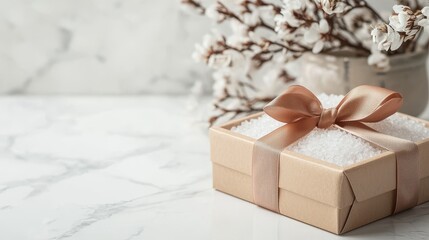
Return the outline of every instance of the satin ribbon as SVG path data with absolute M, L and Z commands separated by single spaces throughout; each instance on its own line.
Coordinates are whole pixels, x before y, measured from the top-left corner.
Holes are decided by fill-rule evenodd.
M 416 144 L 410 141 L 383 134 L 378 132 L 364 124 L 383 120 L 393 114 L 401 107 L 403 100 L 399 93 L 379 87 L 363 85 L 352 89 L 335 108 L 324 109 L 321 103 L 313 93 L 304 87 L 296 85 L 290 87 L 282 94 L 265 106 L 264 111 L 273 118 L 286 124 L 261 138 L 257 140 L 254 146 L 252 164 L 254 201 L 257 205 L 279 213 L 278 193 L 279 183 L 279 170 L 280 154 L 284 149 L 310 132 L 316 127 L 321 128 L 328 128 L 334 125 L 339 128 L 351 133 L 372 143 L 395 153 L 397 165 L 397 180 L 395 213 L 411 208 L 417 205 L 419 189 L 418 150 Z

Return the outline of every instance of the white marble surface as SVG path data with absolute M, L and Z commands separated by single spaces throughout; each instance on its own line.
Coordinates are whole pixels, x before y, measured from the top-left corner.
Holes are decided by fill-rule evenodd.
M 0 0 L 0 93 L 47 93 L 52 94 L 71 93 L 114 94 L 130 94 L 151 92 L 178 93 L 186 92 L 196 79 L 209 79 L 209 74 L 202 64 L 196 64 L 191 57 L 195 42 L 201 41 L 203 35 L 209 31 L 211 25 L 208 19 L 181 10 L 180 0 L 46 0 L 42 1 L 24 0 Z
M 340 237 L 288 218 L 266 211 L 251 204 L 213 190 L 211 186 L 211 171 L 206 130 L 194 122 L 192 117 L 184 108 L 188 99 L 183 97 L 143 96 L 139 97 L 36 97 L 11 96 L 0 98 L 0 239 L 28 240 L 53 239 L 105 240 L 170 239 L 232 239 L 366 239 L 429 239 L 429 203 L 409 211 L 377 222 Z

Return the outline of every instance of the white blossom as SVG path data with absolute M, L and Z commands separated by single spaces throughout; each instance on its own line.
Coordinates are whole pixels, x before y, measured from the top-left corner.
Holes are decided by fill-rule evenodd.
M 342 13 L 346 10 L 347 6 L 345 3 L 338 0 L 317 0 L 321 5 L 324 12 L 325 12 L 328 14 L 335 14 Z
M 324 45 L 323 34 L 325 34 L 329 32 L 329 25 L 326 19 L 321 19 L 319 23 L 312 23 L 312 24 L 309 29 L 305 32 L 304 37 L 304 41 L 309 44 L 314 44 L 312 49 L 313 53 L 318 53 L 323 49 Z
M 214 68 L 214 69 L 218 69 L 226 67 L 231 63 L 231 57 L 229 54 L 225 54 L 225 53 L 223 54 L 213 54 L 209 57 L 208 62 L 208 66 Z
M 228 67 L 220 69 L 219 70 L 213 73 L 214 84 L 213 87 L 214 95 L 217 97 L 223 97 L 227 91 L 227 93 L 235 93 L 240 90 L 241 87 L 240 82 L 248 82 L 249 80 L 246 75 L 246 73 L 245 69 L 240 69 Z
M 251 12 L 247 12 L 243 14 L 243 21 L 246 25 L 250 26 L 254 26 L 260 23 L 260 18 L 259 14 L 257 10 L 255 10 Z
M 288 39 L 289 35 L 289 30 L 287 26 L 287 20 L 284 14 L 283 15 L 284 10 L 282 10 L 282 14 L 279 14 L 274 17 L 275 25 L 275 31 L 280 39 L 285 38 L 283 39 Z
M 207 7 L 205 11 L 205 15 L 211 19 L 215 20 L 216 21 L 220 21 L 224 18 L 223 17 L 217 10 L 217 3 L 216 3 Z
M 215 72 L 213 75 L 214 82 L 213 85 L 213 95 L 216 97 L 220 98 L 225 96 L 225 89 L 227 85 L 225 77 L 222 72 Z
M 391 26 L 384 24 L 379 24 L 371 31 L 371 35 L 373 39 L 373 42 L 378 45 L 377 46 L 379 50 L 384 50 L 386 51 L 391 50 L 393 51 L 398 49 L 401 45 L 403 41 L 403 39 L 398 32 L 395 31 Z
M 208 62 L 209 59 L 211 55 L 214 51 L 220 51 L 223 49 L 220 44 L 220 43 L 224 42 L 224 40 L 221 35 L 220 35 L 215 31 L 214 30 L 213 34 L 206 34 L 203 38 L 202 44 L 196 44 L 195 46 L 195 50 L 192 55 L 192 57 L 195 61 L 200 62 Z
M 422 8 L 421 12 L 424 16 L 429 17 L 429 6 L 424 6 L 426 7 Z
M 409 8 L 405 6 L 401 5 L 396 5 L 392 8 L 396 14 L 393 15 L 389 17 L 389 25 L 396 31 L 401 32 L 405 32 L 407 31 L 408 21 L 409 21 L 411 17 L 410 15 Z
M 379 71 L 384 72 L 390 70 L 390 63 L 389 59 L 385 54 L 381 53 L 378 49 L 374 48 L 373 48 L 370 55 L 367 60 L 368 64 L 368 65 L 372 66 Z
M 209 49 L 205 48 L 204 48 L 202 44 L 195 44 L 195 50 L 192 54 L 192 58 L 197 62 L 205 62 L 209 54 Z
M 276 15 L 275 18 L 276 26 L 280 29 L 282 25 L 289 25 L 293 27 L 299 27 L 303 22 L 303 20 L 299 19 L 296 18 L 292 11 L 286 9 L 282 9 L 281 13 L 280 15 Z
M 248 0 L 228 0 L 236 4 L 240 5 L 247 1 Z
M 421 27 L 429 23 L 425 20 L 426 16 L 420 11 L 414 11 L 408 6 L 398 5 L 393 6 L 394 14 L 389 17 L 389 26 L 393 28 L 397 32 L 402 34 L 401 43 L 409 40 L 413 40 L 418 32 L 420 31 Z M 427 14 L 428 9 L 424 9 L 424 12 Z
M 227 39 L 227 43 L 232 46 L 238 49 L 242 49 L 244 45 L 250 41 L 249 32 L 248 26 L 243 24 L 238 21 L 231 21 L 230 24 L 232 32 L 232 33 Z
M 421 12 L 424 17 L 424 18 L 421 19 L 418 23 L 418 25 L 424 27 L 429 26 L 429 19 L 428 21 L 429 13 L 429 6 L 424 7 L 421 11 Z
M 285 0 L 283 1 L 284 5 L 284 8 L 287 10 L 298 10 L 303 8 L 304 6 L 305 8 L 305 2 L 304 2 L 301 0 Z
M 274 7 L 272 5 L 268 5 L 266 6 L 261 6 L 257 8 L 258 13 L 261 18 L 264 19 L 269 19 L 271 22 L 274 18 L 276 13 L 275 14 Z

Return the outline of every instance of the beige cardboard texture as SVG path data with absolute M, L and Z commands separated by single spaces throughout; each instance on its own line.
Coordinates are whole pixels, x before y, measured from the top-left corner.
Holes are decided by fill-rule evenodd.
M 336 234 L 344 233 L 392 214 L 395 202 L 396 176 L 396 164 L 394 154 L 387 151 L 375 157 L 346 167 L 342 167 L 286 150 L 281 153 L 279 176 L 279 206 L 281 214 L 290 217 Z M 242 119 L 233 121 L 218 127 L 212 127 L 210 131 L 211 159 L 213 163 L 213 187 L 218 190 L 253 203 L 252 176 L 252 158 L 253 146 L 256 140 L 230 131 L 231 127 L 237 125 L 242 121 L 260 116 L 260 113 Z M 419 204 L 429 200 L 429 139 L 417 143 L 419 148 L 420 177 L 421 181 L 420 188 Z M 427 122 L 417 119 L 423 122 L 428 126 Z

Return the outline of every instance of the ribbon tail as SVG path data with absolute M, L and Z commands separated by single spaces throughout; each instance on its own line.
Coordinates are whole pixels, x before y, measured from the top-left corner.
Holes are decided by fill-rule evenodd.
M 253 189 L 254 203 L 260 206 L 275 212 L 279 212 L 279 178 L 280 156 L 281 153 L 285 148 L 309 133 L 315 128 L 318 120 L 315 118 L 305 118 L 296 122 L 287 124 L 277 129 L 261 138 L 256 141 L 253 149 L 252 170 Z
M 417 205 L 419 193 L 419 185 L 420 181 L 419 176 L 419 167 L 418 148 L 416 144 L 410 141 L 383 134 L 373 129 L 362 123 L 356 122 L 339 123 L 340 128 L 383 148 L 394 152 L 396 159 L 396 170 L 397 174 L 396 189 L 396 201 L 394 213 L 398 213 L 413 207 Z

